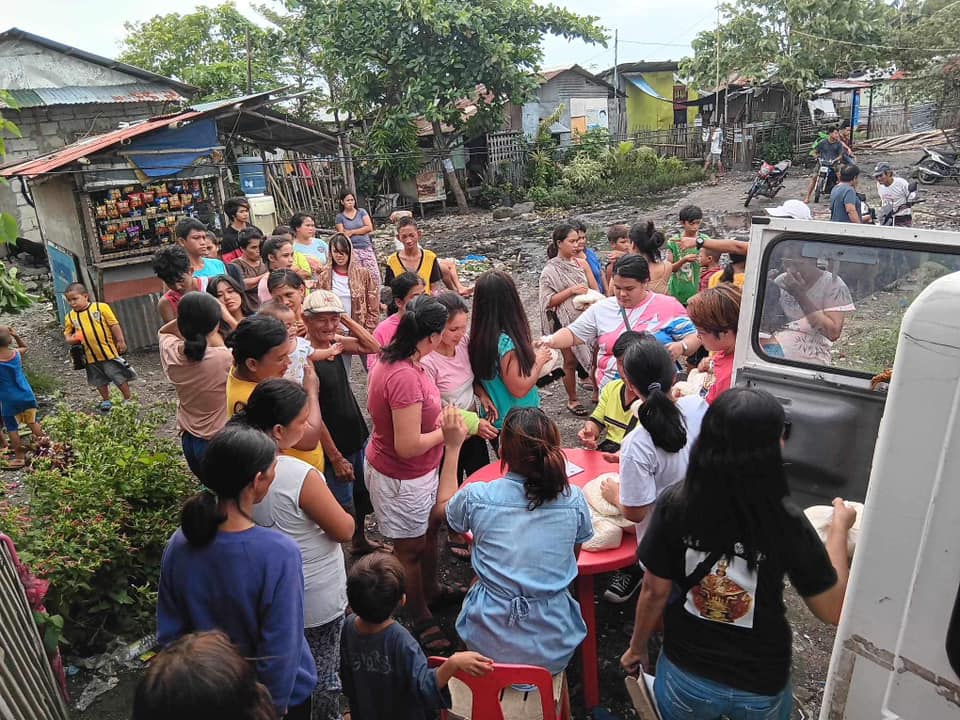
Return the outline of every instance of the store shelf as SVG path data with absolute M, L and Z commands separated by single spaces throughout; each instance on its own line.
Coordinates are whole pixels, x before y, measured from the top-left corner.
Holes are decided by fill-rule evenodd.
M 97 219 L 98 225 L 105 225 L 113 223 L 132 222 L 160 219 L 170 217 L 191 217 L 187 212 L 168 212 L 166 213 L 160 213 L 150 216 L 143 215 L 141 216 L 125 217 L 110 219 Z

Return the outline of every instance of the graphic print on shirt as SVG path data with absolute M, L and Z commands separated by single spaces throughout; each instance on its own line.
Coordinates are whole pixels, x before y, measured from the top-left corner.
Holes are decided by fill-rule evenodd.
M 389 676 L 393 672 L 392 667 L 391 658 L 379 649 L 366 650 L 349 658 L 350 665 L 354 672 L 364 672 L 380 674 Z
M 701 619 L 752 629 L 756 603 L 757 569 L 750 570 L 746 560 L 735 555 L 732 560 L 722 557 L 713 565 L 709 573 L 696 585 L 687 592 L 684 608 L 690 614 Z M 707 558 L 709 553 L 687 547 L 685 557 L 686 571 L 688 575 L 693 573 L 699 564 Z

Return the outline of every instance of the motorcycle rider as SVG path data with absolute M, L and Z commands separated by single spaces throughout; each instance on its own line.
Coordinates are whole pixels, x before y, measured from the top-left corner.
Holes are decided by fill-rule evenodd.
M 895 176 L 891 165 L 885 161 L 876 165 L 873 175 L 877 184 L 877 189 L 881 202 L 881 206 L 890 206 L 896 209 L 894 215 L 893 226 L 903 226 L 908 227 L 912 226 L 912 210 L 907 204 L 910 193 L 909 184 L 906 179 Z
M 814 148 L 814 156 L 818 161 L 817 171 L 813 176 L 809 184 L 805 201 L 808 205 L 819 175 L 819 162 L 822 161 L 831 164 L 838 159 L 849 165 L 854 163 L 855 159 L 850 149 L 841 138 L 839 128 L 832 128 L 825 139 L 821 140 Z

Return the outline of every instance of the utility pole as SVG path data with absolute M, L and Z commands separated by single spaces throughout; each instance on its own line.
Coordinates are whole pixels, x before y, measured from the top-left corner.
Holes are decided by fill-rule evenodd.
M 248 95 L 252 93 L 252 45 L 249 25 L 245 29 L 246 51 L 246 58 L 247 62 L 246 73 L 246 79 L 247 93 Z
M 620 93 L 618 71 L 618 29 L 614 29 L 614 55 L 613 78 L 613 85 L 615 89 L 615 95 L 614 99 L 617 110 L 617 116 L 616 135 L 618 141 L 622 139 L 620 135 L 621 119 L 623 115 L 620 99 Z

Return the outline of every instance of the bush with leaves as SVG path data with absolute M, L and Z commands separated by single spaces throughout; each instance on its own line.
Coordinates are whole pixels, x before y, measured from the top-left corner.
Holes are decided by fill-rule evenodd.
M 143 408 L 130 403 L 117 406 L 106 416 L 93 416 L 61 406 L 43 421 L 53 443 L 39 455 L 25 479 L 30 498 L 28 506 L 0 499 L 0 526 L 15 541 L 21 556 L 36 574 L 51 581 L 45 604 L 51 613 L 62 615 L 64 639 L 75 653 L 100 652 L 112 637 L 144 634 L 154 627 L 155 602 L 162 550 L 178 524 L 182 501 L 197 489 L 196 481 L 186 468 L 177 442 L 157 435 L 170 416 L 169 406 L 157 405 Z
M 604 166 L 602 162 L 587 155 L 580 155 L 562 168 L 561 174 L 563 183 L 575 193 L 584 195 L 594 193 L 603 186 L 605 178 Z

